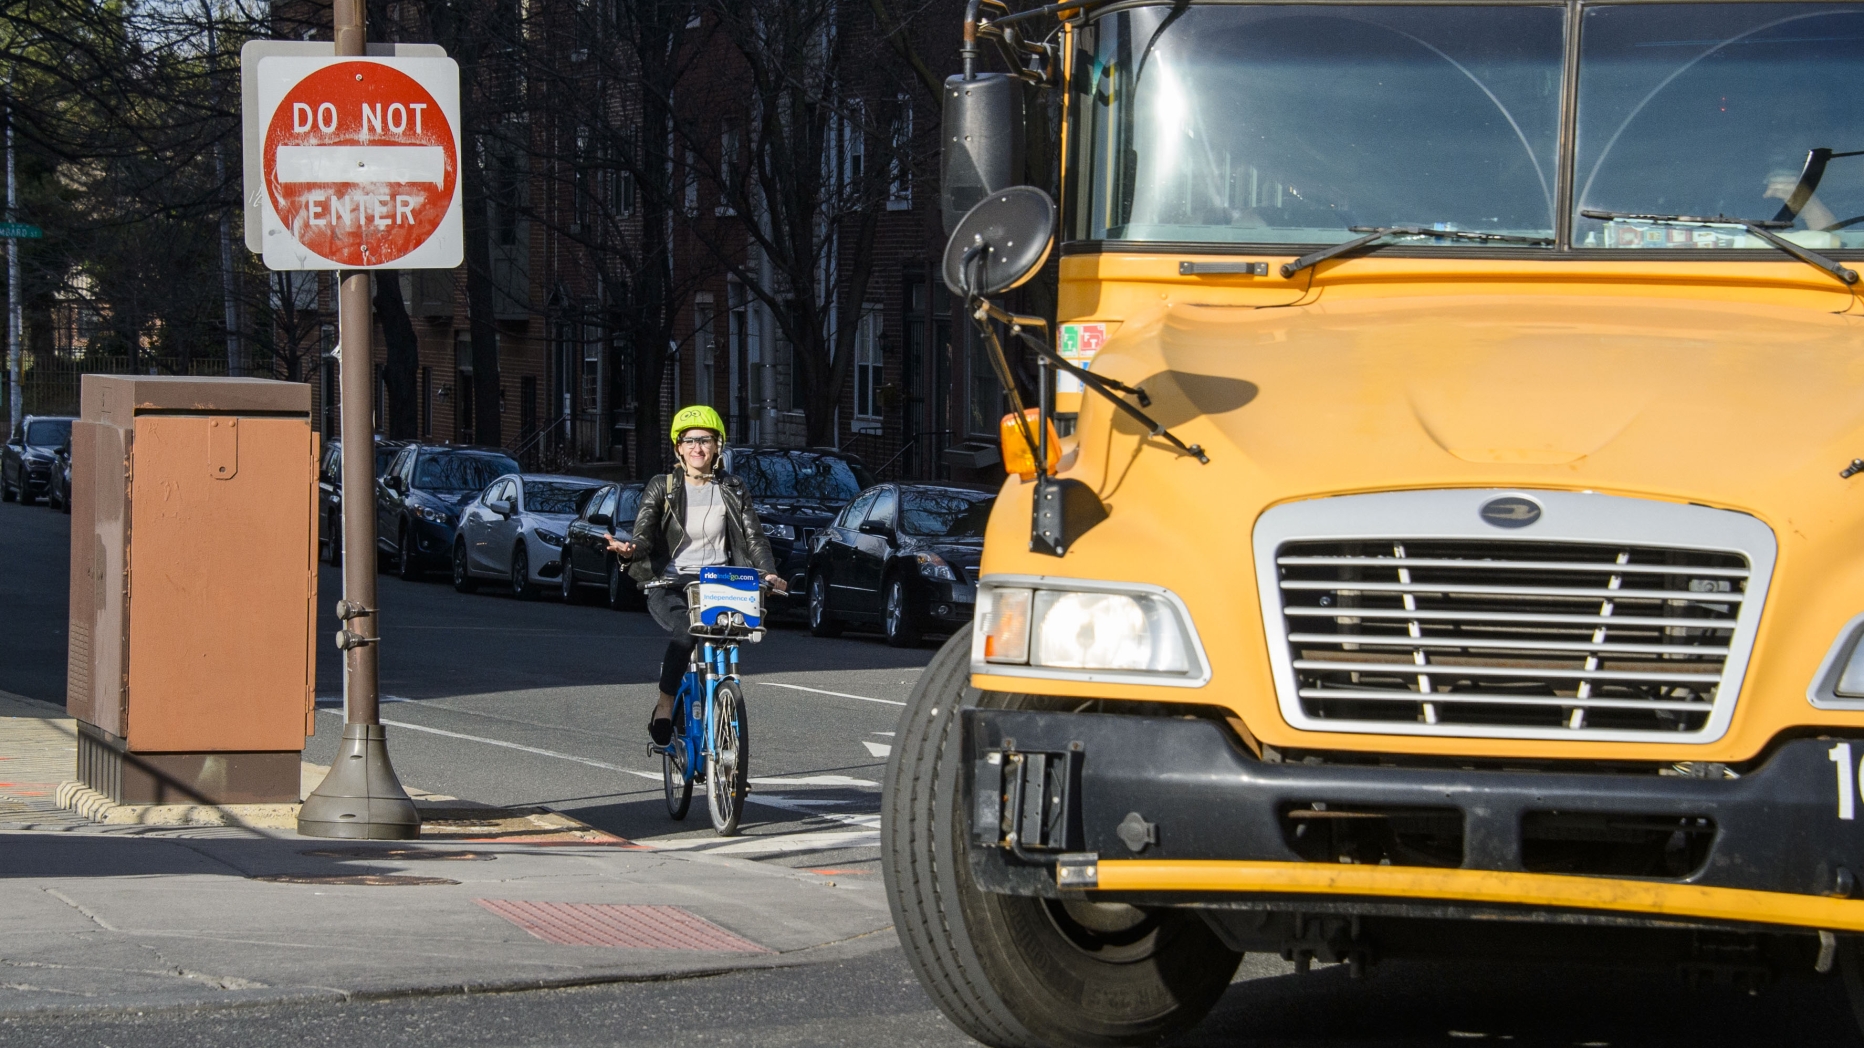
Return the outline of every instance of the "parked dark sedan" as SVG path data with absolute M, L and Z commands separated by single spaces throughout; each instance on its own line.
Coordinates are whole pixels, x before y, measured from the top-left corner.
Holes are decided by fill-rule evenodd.
M 67 514 L 71 513 L 71 475 L 72 455 L 71 442 L 68 437 L 55 451 L 54 463 L 49 475 L 46 499 L 48 506 L 58 509 Z
M 436 444 L 415 444 L 400 449 L 376 485 L 378 520 L 378 552 L 402 579 L 420 578 L 429 568 L 448 564 L 462 506 L 472 501 L 489 483 L 503 475 L 521 472 L 518 463 L 500 448 Z
M 327 555 L 332 566 L 340 565 L 342 556 L 341 493 L 342 440 L 334 440 L 325 446 L 319 473 L 319 555 Z M 397 451 L 409 445 L 408 441 L 378 439 L 374 446 L 374 476 L 379 482 Z
M 643 486 L 640 482 L 605 485 L 588 499 L 576 519 L 569 524 L 562 556 L 566 569 L 560 577 L 561 595 L 565 603 L 578 603 L 584 586 L 602 586 L 608 606 L 615 609 L 638 607 L 641 602 L 639 593 L 621 561 L 606 548 L 606 538 L 611 535 L 623 541 L 630 540 Z
M 746 483 L 775 558 L 779 575 L 789 582 L 789 594 L 768 593 L 768 606 L 772 613 L 799 612 L 806 608 L 804 585 L 812 537 L 844 507 L 874 481 L 859 458 L 830 449 L 792 449 L 765 447 L 727 447 L 723 467 Z
M 976 571 L 981 557 L 984 531 L 996 494 L 994 490 L 931 484 L 886 484 L 865 491 L 816 537 L 808 563 L 807 596 L 811 631 L 819 636 L 836 636 L 848 622 L 878 622 L 891 645 L 916 645 L 928 629 L 955 629 L 972 619 L 975 600 Z
M 32 504 L 47 492 L 57 448 L 69 441 L 73 417 L 25 416 L 20 432 L 0 448 L 0 500 Z

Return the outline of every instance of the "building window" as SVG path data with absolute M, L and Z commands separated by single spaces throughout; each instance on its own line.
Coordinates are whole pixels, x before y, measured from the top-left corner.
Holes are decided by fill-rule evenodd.
M 591 230 L 591 208 L 594 198 L 590 183 L 593 170 L 590 160 L 590 133 L 588 127 L 577 127 L 574 132 L 574 145 L 572 161 L 572 202 L 571 233 L 583 232 Z
M 634 166 L 640 154 L 637 127 L 630 125 L 623 128 L 619 136 L 619 155 L 610 184 L 610 207 L 616 214 L 624 216 L 632 215 L 635 209 L 636 189 Z
M 881 324 L 881 312 L 878 306 L 869 306 L 864 309 L 856 331 L 854 345 L 854 397 L 855 403 L 853 431 L 879 433 L 881 426 L 880 388 L 882 383 L 883 365 L 880 334 Z
M 691 403 L 714 404 L 716 360 L 715 307 L 709 294 L 701 294 L 696 304 L 693 341 L 694 349 L 694 390 Z
M 842 122 L 842 173 L 844 189 L 851 193 L 859 193 L 862 187 L 865 158 L 865 102 L 857 99 L 850 102 L 848 114 Z
M 910 210 L 912 206 L 911 150 L 913 131 L 913 110 L 911 96 L 902 92 L 896 99 L 896 114 L 892 125 L 887 204 L 888 210 Z
M 687 149 L 685 155 L 683 205 L 687 217 L 697 217 L 699 197 L 697 158 L 693 150 Z
M 599 413 L 601 388 L 601 356 L 602 340 L 600 327 L 592 324 L 583 327 L 580 389 L 581 411 L 586 417 Z
M 737 198 L 742 175 L 741 146 L 741 137 L 737 128 L 728 122 L 723 128 L 720 135 L 719 176 L 719 204 L 715 212 L 720 216 L 736 215 L 734 202 Z
M 456 442 L 469 444 L 473 442 L 475 400 L 472 362 L 473 358 L 471 339 L 466 333 L 456 335 L 456 377 L 454 394 L 455 438 Z
M 421 372 L 420 433 L 423 438 L 431 438 L 433 434 L 433 371 L 431 367 L 422 367 Z

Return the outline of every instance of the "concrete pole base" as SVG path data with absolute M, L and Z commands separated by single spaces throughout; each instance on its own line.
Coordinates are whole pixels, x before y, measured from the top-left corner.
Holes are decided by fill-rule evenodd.
M 298 820 L 298 832 L 305 836 L 354 839 L 393 840 L 418 839 L 421 827 L 421 816 L 396 777 L 385 746 L 385 730 L 382 725 L 345 724 L 341 746 L 329 774 L 302 804 Z

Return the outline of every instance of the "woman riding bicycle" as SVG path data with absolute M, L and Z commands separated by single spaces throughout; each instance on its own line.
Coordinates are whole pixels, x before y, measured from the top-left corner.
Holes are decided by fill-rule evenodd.
M 650 718 L 649 733 L 655 744 L 665 746 L 672 737 L 672 705 L 696 643 L 689 629 L 686 589 L 704 567 L 727 565 L 754 567 L 777 592 L 787 591 L 787 585 L 775 572 L 774 558 L 745 483 L 718 468 L 726 435 L 723 419 L 708 405 L 692 405 L 678 411 L 669 430 L 680 466 L 676 472 L 655 477 L 645 485 L 630 542 L 608 538 L 608 548 L 629 562 L 628 572 L 645 594 L 650 614 L 672 637 L 662 662 L 658 701 Z

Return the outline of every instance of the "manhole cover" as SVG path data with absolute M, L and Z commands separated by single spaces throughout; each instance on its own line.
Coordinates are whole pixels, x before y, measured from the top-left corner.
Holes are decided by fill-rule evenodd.
M 536 902 L 475 899 L 477 904 L 545 941 L 558 944 L 615 947 L 620 948 L 764 953 L 773 952 L 677 906 Z
M 326 885 L 394 886 L 453 885 L 461 883 L 447 878 L 403 875 L 359 874 L 299 875 L 292 874 L 258 875 L 248 878 L 254 880 L 275 883 Z
M 484 860 L 496 859 L 496 854 L 461 850 L 445 850 L 402 848 L 360 848 L 310 850 L 299 853 L 307 856 L 350 859 L 456 861 Z

